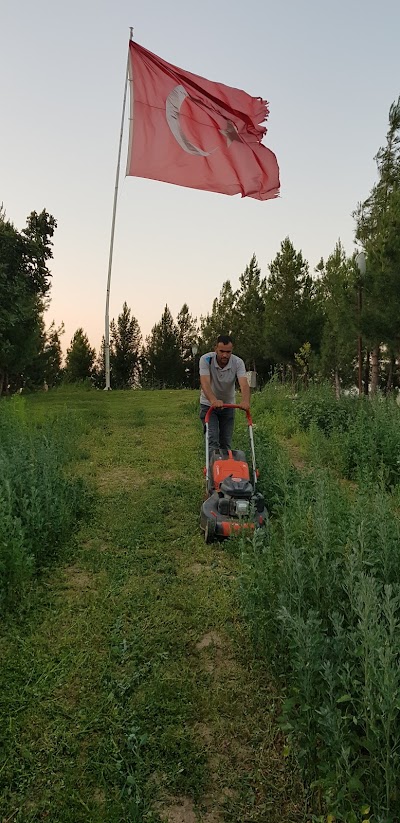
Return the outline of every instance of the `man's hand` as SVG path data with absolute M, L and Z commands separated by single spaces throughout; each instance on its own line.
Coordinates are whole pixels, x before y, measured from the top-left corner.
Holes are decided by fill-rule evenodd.
M 239 404 L 239 408 L 240 408 L 246 411 L 246 412 L 250 411 L 250 403 L 246 402 L 243 402 Z
M 212 403 L 212 406 L 216 408 L 220 408 L 224 406 L 224 402 L 221 400 L 215 398 Z

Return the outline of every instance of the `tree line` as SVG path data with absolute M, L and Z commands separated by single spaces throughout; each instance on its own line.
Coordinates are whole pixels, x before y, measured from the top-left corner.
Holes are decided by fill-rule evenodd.
M 376 154 L 377 180 L 365 201 L 359 203 L 354 211 L 356 241 L 365 255 L 366 266 L 361 266 L 356 254 L 348 256 L 339 239 L 326 260 L 321 258 L 314 272 L 288 236 L 284 239 L 276 256 L 269 264 L 267 276 L 263 277 L 255 253 L 239 278 L 239 288 L 234 290 L 229 279 L 225 281 L 209 312 L 197 321 L 185 302 L 175 320 L 168 306 L 144 341 L 138 323 L 125 301 L 120 316 L 110 324 L 110 354 L 111 384 L 113 388 L 150 387 L 180 387 L 197 385 L 196 364 L 192 348 L 195 343 L 199 354 L 214 348 L 218 333 L 232 334 L 236 351 L 244 360 L 248 369 L 256 371 L 261 383 L 276 375 L 282 380 L 331 380 L 338 395 L 342 388 L 358 384 L 360 392 L 373 393 L 379 388 L 387 392 L 400 384 L 400 98 L 390 106 L 386 143 Z M 26 228 L 19 233 L 0 210 L 0 287 L 3 298 L 0 304 L 0 393 L 14 391 L 23 386 L 34 388 L 44 384 L 52 386 L 63 380 L 71 382 L 86 380 L 99 387 L 104 387 L 104 338 L 97 356 L 82 327 L 74 333 L 63 365 L 60 339 L 64 327 L 44 329 L 43 313 L 48 304 L 51 274 L 48 268 L 56 222 L 46 211 L 28 216 Z

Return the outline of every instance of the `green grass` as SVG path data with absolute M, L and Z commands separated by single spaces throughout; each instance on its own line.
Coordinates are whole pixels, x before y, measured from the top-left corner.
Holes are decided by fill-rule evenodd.
M 195 392 L 89 392 L 64 389 L 28 398 L 30 417 L 39 424 L 61 414 L 79 415 L 84 430 L 73 472 L 95 491 L 93 511 L 56 564 L 49 567 L 29 589 L 25 604 L 3 625 L 0 640 L 0 713 L 0 819 L 30 823 L 48 818 L 52 823 L 168 821 L 184 801 L 199 822 L 299 823 L 305 819 L 302 792 L 293 763 L 284 757 L 282 735 L 277 724 L 281 694 L 255 656 L 238 605 L 237 577 L 240 563 L 234 544 L 206 546 L 199 530 L 199 512 L 203 495 L 203 458 Z
M 293 425 L 286 392 L 270 388 L 258 396 L 255 404 L 260 461 L 271 516 L 267 532 L 242 545 L 241 584 L 242 601 L 256 647 L 287 690 L 281 721 L 289 750 L 295 755 L 308 789 L 308 808 L 315 813 L 314 819 L 325 823 L 328 814 L 345 823 L 358 823 L 368 815 L 361 810 L 371 808 L 370 819 L 379 823 L 393 823 L 400 819 L 400 731 L 399 708 L 400 682 L 400 548 L 399 488 L 397 463 L 400 409 L 391 400 L 355 401 L 349 416 L 347 399 L 342 407 L 326 390 L 305 392 L 293 397 L 292 410 L 298 404 L 307 420 L 300 437 Z M 350 474 L 347 458 L 351 453 L 354 474 Z M 282 427 L 287 414 L 288 428 Z
M 24 398 L 15 396 L 2 402 L 0 406 L 0 612 L 2 616 L 20 602 L 25 600 L 28 581 L 53 560 L 60 556 L 79 520 L 90 507 L 90 496 L 82 479 L 68 472 L 68 465 L 76 455 L 77 439 L 83 427 L 76 416 L 65 414 L 32 424 L 29 410 Z

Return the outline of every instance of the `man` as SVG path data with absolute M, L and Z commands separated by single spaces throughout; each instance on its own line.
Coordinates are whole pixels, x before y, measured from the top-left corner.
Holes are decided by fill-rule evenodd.
M 250 407 L 250 390 L 246 375 L 246 370 L 243 360 L 232 353 L 233 347 L 232 337 L 225 335 L 219 335 L 215 351 L 203 355 L 200 359 L 199 367 L 201 388 L 200 403 L 200 418 L 203 423 L 207 412 L 210 406 L 216 407 L 210 416 L 209 425 L 209 443 L 210 455 L 215 448 L 231 449 L 231 443 L 234 425 L 234 409 L 223 409 L 223 404 L 235 404 L 235 381 L 238 380 L 241 393 L 241 401 L 240 408 L 248 411 Z

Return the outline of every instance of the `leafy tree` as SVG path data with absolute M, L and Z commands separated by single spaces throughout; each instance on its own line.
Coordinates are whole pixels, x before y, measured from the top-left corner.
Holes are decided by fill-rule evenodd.
M 214 299 L 211 313 L 201 318 L 200 343 L 200 348 L 202 353 L 209 351 L 214 350 L 217 338 L 221 334 L 232 334 L 233 330 L 235 309 L 236 305 L 236 292 L 233 292 L 231 284 L 227 279 L 223 284 L 218 298 Z
M 26 228 L 20 233 L 6 217 L 3 209 L 0 214 L 0 396 L 4 388 L 16 388 L 26 382 L 28 368 L 38 361 L 44 344 L 43 315 L 50 286 L 50 272 L 47 265 L 52 256 L 52 239 L 56 226 L 56 220 L 44 210 L 39 214 L 33 211 L 28 218 Z
M 316 289 L 309 272 L 308 262 L 304 260 L 301 252 L 297 252 L 288 237 L 282 242 L 280 251 L 270 265 L 270 274 L 267 281 L 266 304 L 266 326 L 265 330 L 267 355 L 278 364 L 282 364 L 284 375 L 289 365 L 293 374 L 296 361 L 295 356 L 306 342 L 310 343 L 312 350 L 316 351 L 319 347 L 321 331 L 322 317 L 316 298 Z
M 142 335 L 137 321 L 135 317 L 131 316 L 131 310 L 124 301 L 122 312 L 117 319 L 117 323 L 113 320 L 111 323 L 111 337 L 110 366 L 112 377 L 112 384 L 114 388 L 121 389 L 131 388 L 138 380 L 139 376 L 140 356 L 142 341 Z
M 192 385 L 193 358 L 192 349 L 193 343 L 197 342 L 198 331 L 197 328 L 197 320 L 190 313 L 188 305 L 184 303 L 177 317 L 178 339 L 181 362 L 181 380 L 183 385 Z
M 47 261 L 53 258 L 52 247 L 52 240 L 57 224 L 53 216 L 49 214 L 45 209 L 39 214 L 35 211 L 31 212 L 27 219 L 27 227 L 21 232 L 26 238 L 26 270 L 35 293 L 43 296 L 48 293 L 50 286 L 49 279 L 51 276 L 47 266 Z
M 167 388 L 174 388 L 181 385 L 182 367 L 180 352 L 178 327 L 174 322 L 170 310 L 166 305 L 160 322 L 153 327 L 151 334 L 147 337 L 143 355 L 143 374 L 144 382 L 154 387 Z
M 340 396 L 342 382 L 346 385 L 354 381 L 354 364 L 357 348 L 357 333 L 356 298 L 354 272 L 354 261 L 348 258 L 339 239 L 333 252 L 328 258 L 325 264 L 322 258 L 316 270 L 321 274 L 318 286 L 324 319 L 321 347 L 321 368 L 323 375 L 334 381 L 337 396 Z
M 69 383 L 82 382 L 92 377 L 94 367 L 94 363 L 96 354 L 94 349 L 90 347 L 88 338 L 81 327 L 74 333 L 70 346 L 67 350 L 65 370 L 65 378 Z
M 359 205 L 354 215 L 356 219 L 356 237 L 366 251 L 367 257 L 367 270 L 363 286 L 363 302 L 361 322 L 361 330 L 367 341 L 368 347 L 372 349 L 372 368 L 371 391 L 375 391 L 378 385 L 380 349 L 383 343 L 394 354 L 399 354 L 400 342 L 399 314 L 400 310 L 400 98 L 390 106 L 386 145 L 379 150 L 375 158 L 378 172 L 378 180 L 367 199 Z

